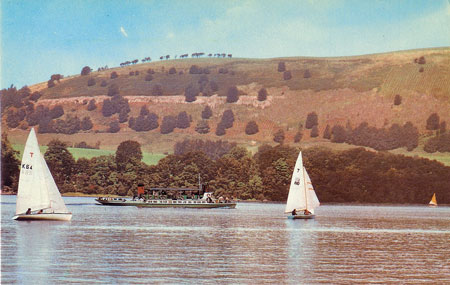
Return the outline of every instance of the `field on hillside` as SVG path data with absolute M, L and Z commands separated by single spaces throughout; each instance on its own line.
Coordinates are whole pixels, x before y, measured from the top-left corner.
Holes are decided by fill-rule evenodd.
M 109 155 L 114 155 L 116 151 L 110 150 L 95 149 L 73 148 L 67 148 L 76 161 L 80 158 L 85 158 L 90 159 L 94 157 Z M 166 155 L 158 153 L 151 153 L 143 152 L 143 157 L 142 161 L 149 165 L 156 165 L 160 159 L 164 158 Z M 19 157 L 20 158 L 22 157 L 24 146 L 23 144 L 12 144 L 14 149 L 20 152 Z M 49 147 L 46 146 L 40 146 L 40 150 L 43 155 Z

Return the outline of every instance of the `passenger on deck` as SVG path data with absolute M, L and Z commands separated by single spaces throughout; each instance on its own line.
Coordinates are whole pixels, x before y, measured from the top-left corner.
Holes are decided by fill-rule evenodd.
M 312 213 L 310 211 L 306 210 L 304 212 L 305 215 L 309 215 Z
M 296 214 L 296 210 L 294 208 L 292 211 L 292 215 L 295 216 Z
M 31 208 L 28 208 L 27 212 L 26 210 L 26 215 L 27 215 L 31 214 Z

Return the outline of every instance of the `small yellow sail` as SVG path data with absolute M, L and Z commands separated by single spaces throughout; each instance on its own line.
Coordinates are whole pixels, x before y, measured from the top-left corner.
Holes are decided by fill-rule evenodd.
M 429 203 L 430 206 L 437 206 L 436 196 L 435 193 L 434 193 L 430 202 Z

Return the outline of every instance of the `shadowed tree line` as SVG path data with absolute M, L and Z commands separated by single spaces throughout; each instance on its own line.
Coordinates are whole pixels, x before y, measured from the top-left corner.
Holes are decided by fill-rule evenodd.
M 253 199 L 277 201 L 286 201 L 292 173 L 299 149 L 284 145 L 273 146 L 264 145 L 253 155 L 245 149 L 226 142 L 194 141 L 184 141 L 177 144 L 174 154 L 161 159 L 157 165 L 148 166 L 142 162 L 142 153 L 139 143 L 132 141 L 124 141 L 118 147 L 115 155 L 97 157 L 90 159 L 81 158 L 76 161 L 67 149 L 66 144 L 57 140 L 49 142 L 45 157 L 61 192 L 78 192 L 90 194 L 98 194 L 135 195 L 138 183 L 144 183 L 148 187 L 196 187 L 199 173 L 202 180 L 215 195 L 233 197 L 239 199 Z M 318 147 L 303 150 L 304 163 L 321 202 L 399 203 L 412 203 L 427 204 L 434 191 L 440 203 L 450 203 L 450 168 L 438 162 L 427 159 L 367 151 L 362 147 L 340 152 Z M 2 164 L 11 166 L 2 170 L 2 184 L 16 191 L 19 167 L 19 161 L 6 136 L 2 136 Z

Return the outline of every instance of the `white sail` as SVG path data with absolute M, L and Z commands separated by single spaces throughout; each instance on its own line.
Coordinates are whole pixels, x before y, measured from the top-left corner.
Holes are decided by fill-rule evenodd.
M 41 154 L 34 129 L 32 128 L 28 137 L 23 154 L 19 182 L 16 206 L 16 215 L 25 214 L 29 208 L 32 212 L 42 210 L 44 214 L 69 214 L 65 216 L 54 217 L 47 215 L 42 219 L 61 219 L 65 220 L 70 219 L 71 215 L 68 210 L 64 202 L 42 154 Z
M 297 211 L 307 210 L 314 214 L 314 209 L 320 205 L 319 201 L 316 195 L 312 184 L 308 174 L 306 170 L 303 165 L 302 157 L 302 153 L 300 152 L 297 159 L 294 169 L 292 177 L 287 201 L 285 211 L 285 213 L 291 213 L 294 209 Z
M 24 214 L 29 208 L 33 211 L 50 207 L 50 202 L 44 176 L 44 170 L 42 167 L 40 150 L 34 130 L 32 128 L 26 142 L 23 154 L 20 173 L 16 206 L 16 214 Z

